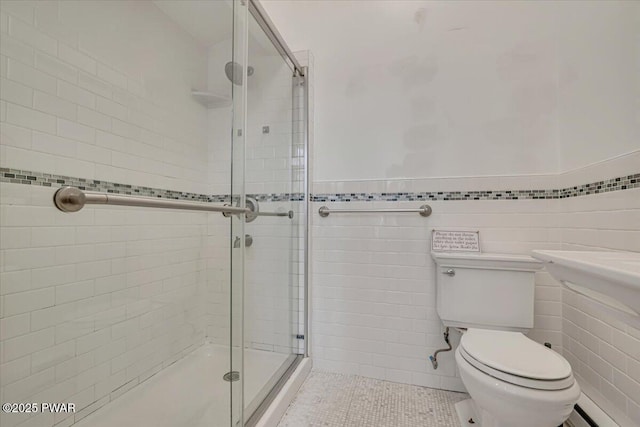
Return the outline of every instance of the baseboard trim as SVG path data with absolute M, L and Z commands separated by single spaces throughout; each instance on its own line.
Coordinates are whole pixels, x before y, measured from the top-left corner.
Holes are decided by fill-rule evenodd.
M 588 397 L 582 392 L 581 395 L 576 405 L 576 407 L 565 424 L 569 427 L 619 427 L 619 425 Z

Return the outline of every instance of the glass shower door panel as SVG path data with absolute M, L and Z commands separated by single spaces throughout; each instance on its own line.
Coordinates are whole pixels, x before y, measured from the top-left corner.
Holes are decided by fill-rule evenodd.
M 292 119 L 293 115 L 293 72 L 254 18 L 250 16 L 249 25 L 248 56 L 249 75 L 247 81 L 246 193 L 257 204 L 260 212 L 293 212 L 293 216 L 259 216 L 245 225 L 245 233 L 252 237 L 252 243 L 245 251 L 244 341 L 245 353 L 245 413 L 251 415 L 298 356 L 298 309 L 297 304 L 299 279 L 298 272 L 299 243 L 298 224 L 303 219 L 293 179 L 294 172 Z
M 231 417 L 231 387 L 241 390 L 241 383 L 226 382 L 222 376 L 239 365 L 231 360 L 230 220 L 217 213 L 142 207 L 89 205 L 75 213 L 64 213 L 53 207 L 53 194 L 61 186 L 76 186 L 80 190 L 220 204 L 229 191 L 230 157 L 219 156 L 218 145 L 230 155 L 232 121 L 244 117 L 244 99 L 237 112 L 232 110 L 232 83 L 224 71 L 234 49 L 234 6 L 246 11 L 239 1 L 1 1 L 0 6 L 0 122 L 0 309 L 0 394 L 2 402 L 51 402 L 75 404 L 74 411 L 60 413 L 0 414 L 0 426 L 158 427 L 229 426 L 241 415 L 242 404 Z M 234 231 L 242 232 L 241 220 L 233 218 Z

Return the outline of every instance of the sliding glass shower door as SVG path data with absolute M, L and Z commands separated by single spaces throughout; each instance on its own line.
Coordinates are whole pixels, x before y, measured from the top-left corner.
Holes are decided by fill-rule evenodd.
M 233 168 L 243 172 L 244 204 L 255 212 L 245 217 L 244 231 L 233 234 L 235 250 L 244 250 L 242 274 L 242 303 L 243 391 L 244 421 L 251 424 L 259 417 L 287 375 L 304 354 L 304 306 L 302 301 L 304 294 L 304 231 L 306 226 L 305 149 L 302 130 L 293 119 L 300 115 L 300 95 L 304 89 L 303 81 L 299 74 L 282 55 L 282 48 L 270 35 L 271 28 L 266 24 L 256 2 L 250 2 L 247 24 L 246 69 L 241 80 L 233 83 L 236 90 L 245 90 L 246 100 L 245 108 L 246 120 L 242 138 L 235 136 L 242 145 L 244 156 L 234 157 Z M 233 286 L 240 286 L 240 277 L 232 277 Z M 240 191 L 234 191 L 234 197 L 240 196 Z M 241 179 L 234 172 L 233 179 Z
M 294 101 L 302 83 L 254 18 L 255 4 L 252 0 L 191 0 L 1 1 L 0 6 L 0 323 L 0 402 L 17 404 L 0 415 L 2 427 L 50 427 L 57 425 L 80 427 L 215 427 L 243 425 L 256 419 L 262 405 L 304 351 L 303 278 L 305 213 L 304 146 L 294 123 Z M 44 402 L 66 404 L 64 411 L 54 412 L 24 405 Z
M 242 370 L 242 295 L 230 290 L 242 290 L 243 251 L 234 252 L 232 235 L 243 235 L 244 215 L 228 217 L 201 209 L 230 203 L 229 194 L 244 193 L 243 146 L 237 139 L 244 128 L 246 95 L 234 85 L 246 58 L 247 6 L 240 1 L 0 1 L 0 402 L 13 404 L 0 414 L 2 427 L 54 426 L 113 427 L 235 426 L 242 415 L 242 383 L 229 373 Z M 59 210 L 54 204 L 54 194 L 63 187 L 75 187 L 72 202 L 101 200 L 103 206 L 89 203 L 76 212 Z M 57 413 L 40 405 L 44 402 L 61 404 Z M 234 188 L 230 190 L 232 153 L 234 157 Z M 224 157 L 213 147 L 224 147 Z
M 244 280 L 244 327 L 245 405 L 247 418 L 256 412 L 254 419 L 260 414 L 259 406 L 303 351 L 303 331 L 299 300 L 304 283 L 298 270 L 304 243 L 298 227 L 305 223 L 304 204 L 301 176 L 303 153 L 298 133 L 294 139 L 294 90 L 300 82 L 294 71 L 252 14 L 248 26 L 248 53 L 246 151 L 245 176 L 247 200 L 261 212 L 278 213 L 279 216 L 248 217 L 245 227 L 246 238 Z

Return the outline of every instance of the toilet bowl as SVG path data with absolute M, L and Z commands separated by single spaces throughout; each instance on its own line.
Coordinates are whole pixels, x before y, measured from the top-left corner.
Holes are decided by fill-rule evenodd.
M 471 329 L 464 334 L 456 351 L 455 357 L 461 378 L 471 397 L 470 401 L 458 403 L 463 408 L 467 408 L 464 420 L 469 424 L 471 418 L 475 426 L 488 427 L 556 427 L 562 424 L 569 416 L 580 394 L 580 389 L 572 374 L 571 368 L 564 358 L 552 350 L 530 340 L 521 333 L 475 329 Z
M 568 418 L 580 395 L 580 388 L 573 376 L 570 364 L 558 353 L 526 337 L 523 333 L 533 328 L 534 312 L 534 273 L 542 268 L 542 264 L 527 255 L 480 253 L 453 253 L 431 252 L 436 265 L 437 312 L 445 326 L 466 329 L 455 352 L 455 356 L 461 380 L 472 398 L 454 405 L 462 426 L 486 427 L 558 427 Z

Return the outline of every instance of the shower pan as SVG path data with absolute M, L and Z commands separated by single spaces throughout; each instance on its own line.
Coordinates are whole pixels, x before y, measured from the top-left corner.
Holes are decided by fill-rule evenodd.
M 307 354 L 307 254 L 308 206 L 307 69 L 297 62 L 257 0 L 73 1 L 22 2 L 0 1 L 1 138 L 0 159 L 1 304 L 0 400 L 17 408 L 0 414 L 2 427 L 59 426 L 208 427 L 254 425 Z M 41 411 L 36 403 L 71 403 L 61 412 Z

